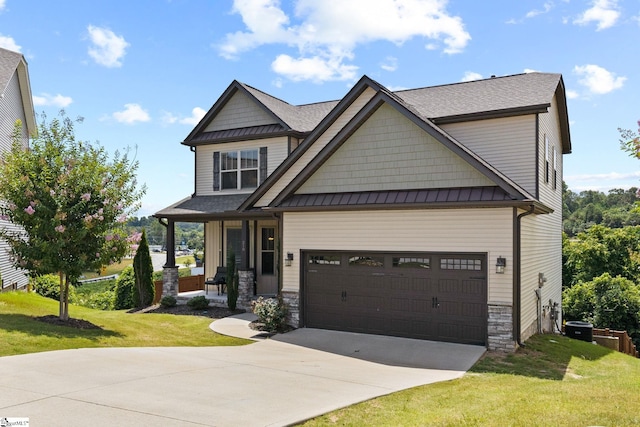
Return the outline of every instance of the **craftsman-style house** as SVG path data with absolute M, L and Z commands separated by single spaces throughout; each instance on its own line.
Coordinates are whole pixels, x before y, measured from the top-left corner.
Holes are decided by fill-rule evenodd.
M 533 73 L 393 92 L 365 76 L 339 101 L 294 106 L 235 80 L 182 143 L 195 153 L 195 190 L 193 195 L 155 214 L 169 225 L 168 249 L 173 247 L 172 225 L 177 221 L 195 221 L 205 223 L 205 274 L 212 277 L 231 249 L 237 255 L 241 284 L 239 304 L 246 306 L 255 295 L 279 295 L 288 307 L 290 323 L 297 327 L 312 327 L 484 345 L 491 349 L 511 350 L 536 331 L 551 331 L 560 320 L 561 284 L 562 155 L 572 152 L 564 84 L 560 74 Z M 168 290 L 175 279 L 175 262 L 171 249 L 164 272 Z

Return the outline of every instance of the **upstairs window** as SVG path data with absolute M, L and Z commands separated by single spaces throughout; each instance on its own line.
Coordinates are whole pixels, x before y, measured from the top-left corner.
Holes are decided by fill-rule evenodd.
M 553 147 L 553 158 L 552 156 L 553 164 L 553 189 L 556 190 L 557 188 L 557 176 L 558 172 L 557 171 L 558 167 L 557 158 L 557 152 L 555 147 Z
M 238 150 L 213 153 L 213 191 L 228 190 L 235 190 L 254 189 L 267 178 L 267 147 L 261 147 L 260 149 Z
M 258 150 L 240 150 L 242 151 L 222 152 L 220 156 L 221 190 L 235 189 L 245 189 L 256 188 L 258 184 Z
M 545 160 L 545 182 L 547 183 L 549 182 L 550 166 L 550 159 L 549 142 L 548 138 L 545 134 L 544 156 Z

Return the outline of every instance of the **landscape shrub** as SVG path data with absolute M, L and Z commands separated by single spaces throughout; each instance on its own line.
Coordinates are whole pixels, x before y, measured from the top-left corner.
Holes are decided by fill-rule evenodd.
M 114 306 L 114 291 L 106 291 L 102 292 L 99 292 L 86 295 L 82 298 L 79 298 L 77 303 L 83 306 L 95 309 L 104 310 L 112 310 Z
M 135 307 L 134 300 L 135 277 L 133 267 L 127 266 L 121 273 L 116 280 L 115 297 L 113 306 L 115 310 L 128 309 Z
M 204 296 L 196 296 L 198 297 L 191 298 L 187 303 L 187 304 L 191 309 L 196 310 L 201 310 L 206 309 L 209 305 L 209 300 Z
M 31 289 L 38 294 L 45 297 L 59 301 L 60 297 L 60 279 L 58 275 L 50 274 L 34 277 L 36 278 L 31 278 Z M 71 283 L 69 286 L 69 303 L 74 303 L 77 301 L 75 288 Z
M 273 298 L 266 299 L 262 297 L 260 297 L 251 303 L 253 313 L 258 317 L 258 321 L 264 325 L 264 329 L 270 332 L 275 332 L 283 329 L 285 325 L 287 310 L 280 300 Z
M 155 286 L 153 280 L 153 267 L 146 236 L 145 230 L 143 229 L 139 246 L 134 257 L 133 262 L 135 284 L 133 296 L 133 300 L 136 307 L 141 308 L 146 307 L 152 304 L 155 297 Z
M 163 297 L 160 302 L 161 307 L 170 308 L 174 307 L 177 305 L 177 301 L 175 297 L 174 297 L 170 295 Z

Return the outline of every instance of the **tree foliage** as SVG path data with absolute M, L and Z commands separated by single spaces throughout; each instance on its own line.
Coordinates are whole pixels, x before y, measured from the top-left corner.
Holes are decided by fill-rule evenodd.
M 140 243 L 133 260 L 133 265 L 135 277 L 135 282 L 134 295 L 133 299 L 136 306 L 140 308 L 149 306 L 153 303 L 155 292 L 155 288 L 153 280 L 153 265 L 144 229 L 142 230 Z
M 640 210 L 637 206 L 637 188 L 633 187 L 627 190 L 619 189 L 612 189 L 606 194 L 598 191 L 588 190 L 576 193 L 568 189 L 567 185 L 563 182 L 563 229 L 566 234 L 571 237 L 575 236 L 592 226 L 600 224 L 610 228 L 621 228 L 627 226 L 640 225 Z
M 563 287 L 570 287 L 579 282 L 587 282 L 605 273 L 626 278 L 635 282 L 640 281 L 640 226 L 633 226 L 617 229 L 613 229 L 599 225 L 594 225 L 586 231 L 579 234 L 574 239 L 563 238 Z
M 591 281 L 578 283 L 572 287 L 563 291 L 563 304 L 564 316 L 566 320 L 580 320 L 592 322 L 596 328 L 607 328 L 627 331 L 637 344 L 640 340 L 640 286 L 628 279 L 620 276 L 613 277 L 608 273 L 604 273 Z
M 135 307 L 135 303 L 133 298 L 134 294 L 134 290 L 136 285 L 135 280 L 135 274 L 132 267 L 128 266 L 121 272 L 116 281 L 114 302 L 113 306 L 115 310 L 128 309 Z
M 8 203 L 4 213 L 8 220 L 21 226 L 24 231 L 2 230 L 0 236 L 8 242 L 15 266 L 26 270 L 33 276 L 54 273 L 60 277 L 60 319 L 68 320 L 68 284 L 75 282 L 84 271 L 97 270 L 102 266 L 121 260 L 130 248 L 124 224 L 129 213 L 136 209 L 145 189 L 137 189 L 136 174 L 138 163 L 129 159 L 128 153 L 121 154 L 117 151 L 111 159 L 103 147 L 76 140 L 74 130 L 74 122 L 61 111 L 60 116 L 49 121 L 42 113 L 37 136 L 31 139 L 31 150 L 25 150 L 18 139 L 14 140 L 13 148 L 2 158 L 0 166 L 0 199 Z

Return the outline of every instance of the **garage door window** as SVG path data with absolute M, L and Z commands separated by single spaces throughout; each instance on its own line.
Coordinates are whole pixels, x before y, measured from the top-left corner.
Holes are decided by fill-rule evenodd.
M 341 259 L 339 255 L 310 255 L 309 258 L 309 264 L 324 265 L 328 265 L 339 266 L 341 263 Z
M 480 259 L 454 258 L 441 258 L 440 263 L 440 270 L 469 270 L 482 271 L 482 264 Z
M 406 268 L 413 268 L 430 269 L 430 258 L 401 257 L 393 257 L 393 267 Z
M 377 267 L 384 267 L 384 256 L 353 256 L 349 258 L 349 266 Z

